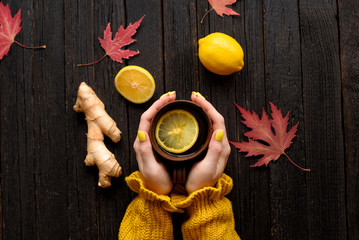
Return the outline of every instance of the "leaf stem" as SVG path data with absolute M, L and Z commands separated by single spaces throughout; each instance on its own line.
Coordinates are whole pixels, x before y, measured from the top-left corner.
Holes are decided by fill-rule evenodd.
M 80 67 L 84 66 L 88 66 L 93 65 L 99 62 L 104 59 L 107 55 L 106 53 L 104 56 L 103 56 L 99 59 L 91 63 L 83 64 L 78 64 L 76 65 Z
M 285 153 L 283 153 L 287 158 L 290 162 L 298 168 L 304 171 L 310 172 L 310 169 L 305 169 L 299 166 L 291 160 L 289 156 Z
M 24 48 L 29 49 L 45 49 L 46 47 L 46 45 L 32 47 L 26 46 L 16 41 L 13 42 Z
M 209 9 L 211 10 L 208 10 L 202 18 L 200 23 L 202 24 L 204 19 L 209 12 L 213 10 L 213 8 Z

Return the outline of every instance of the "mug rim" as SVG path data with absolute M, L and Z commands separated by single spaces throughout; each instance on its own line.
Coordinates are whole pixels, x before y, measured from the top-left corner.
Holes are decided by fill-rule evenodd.
M 151 122 L 150 129 L 150 133 L 149 135 L 153 150 L 162 158 L 166 160 L 177 162 L 188 161 L 193 160 L 199 156 L 205 151 L 207 150 L 213 131 L 212 122 L 209 116 L 205 110 L 198 104 L 188 100 L 176 100 L 166 104 L 159 109 L 156 113 Z M 171 155 L 162 150 L 162 149 L 158 144 L 155 138 L 155 130 L 157 122 L 162 115 L 168 111 L 172 110 L 173 105 L 179 105 L 179 109 L 183 109 L 188 111 L 194 108 L 198 108 L 192 111 L 197 111 L 198 109 L 200 115 L 203 116 L 207 124 L 207 134 L 206 139 L 200 149 L 194 153 L 188 156 L 179 156 Z

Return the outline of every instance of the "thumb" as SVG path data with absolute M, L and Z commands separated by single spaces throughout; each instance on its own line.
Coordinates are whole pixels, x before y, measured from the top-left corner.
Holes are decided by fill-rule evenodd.
M 148 133 L 144 131 L 139 130 L 137 135 L 138 139 L 138 153 L 141 157 L 140 156 L 142 166 L 145 167 L 152 167 L 157 165 L 158 163 L 154 156 L 153 149 L 152 151 L 152 146 Z
M 144 160 L 149 158 L 151 154 L 151 151 L 148 150 L 152 150 L 151 144 L 147 133 L 144 131 L 138 130 L 137 137 L 134 144 L 134 149 L 136 153 L 136 157 L 141 167 L 143 166 Z
M 139 153 L 143 157 L 149 156 L 152 152 L 152 146 L 150 141 L 149 136 L 147 133 L 147 132 L 139 130 L 137 135 L 138 141 L 138 149 L 137 149 Z
M 223 145 L 222 141 L 224 134 L 224 130 L 220 129 L 219 129 L 215 131 L 214 131 L 211 138 L 209 145 L 208 150 L 206 157 L 207 158 L 211 161 L 217 161 L 220 156 L 221 156 L 223 149 Z

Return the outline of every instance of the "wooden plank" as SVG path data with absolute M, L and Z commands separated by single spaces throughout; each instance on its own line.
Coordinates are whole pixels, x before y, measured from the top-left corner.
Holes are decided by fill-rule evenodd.
M 85 167 L 84 160 L 87 154 L 86 149 L 87 140 L 86 137 L 87 127 L 84 114 L 74 112 L 73 107 L 76 101 L 78 87 L 83 80 L 98 93 L 97 87 L 95 84 L 94 67 L 77 67 L 77 64 L 91 62 L 95 60 L 94 51 L 101 51 L 96 35 L 100 36 L 100 32 L 94 33 L 93 27 L 94 23 L 93 15 L 94 7 L 93 1 L 64 1 L 64 24 L 65 72 L 66 112 L 66 140 L 68 187 L 68 207 L 67 211 L 68 217 L 68 239 L 97 239 L 98 233 L 98 221 L 97 188 L 98 172 L 96 167 Z
M 22 125 L 19 120 L 23 121 L 24 113 L 17 103 L 17 92 L 21 90 L 17 81 L 12 81 L 15 79 L 21 81 L 23 80 L 18 75 L 18 71 L 22 72 L 21 55 L 22 50 L 13 48 L 7 57 L 4 58 L 1 63 L 1 72 L 7 74 L 2 74 L 1 79 L 2 89 L 8 89 L 1 93 L 1 150 L 1 175 L 2 179 L 1 183 L 2 201 L 2 235 L 6 238 L 21 239 L 14 231 L 22 228 L 21 221 L 21 209 L 18 207 L 21 206 L 21 195 L 20 170 L 20 154 L 24 155 L 24 150 L 19 148 L 19 137 L 24 134 L 23 130 L 17 128 Z
M 118 70 L 124 65 L 117 62 L 113 62 L 110 58 L 106 58 L 101 62 L 91 67 L 94 74 L 92 86 L 100 98 L 106 106 L 106 110 L 112 118 L 116 121 L 118 126 L 123 132 L 123 139 L 118 143 L 114 143 L 109 139 L 105 137 L 105 143 L 109 150 L 114 153 L 122 168 L 123 172 L 129 169 L 128 155 L 129 153 L 128 134 L 127 108 L 124 99 L 120 97 L 114 86 L 114 78 Z M 94 198 L 91 205 L 92 207 L 88 210 L 91 214 L 90 220 L 93 233 L 87 233 L 91 238 L 110 239 L 116 238 L 118 234 L 118 229 L 126 208 L 129 203 L 128 190 L 124 181 L 124 176 L 112 179 L 112 184 L 111 188 L 105 190 L 97 187 L 98 172 L 96 167 L 91 173 L 93 179 L 95 179 L 94 188 L 89 189 L 90 193 Z M 92 42 L 95 42 L 98 47 L 93 50 L 94 59 L 100 58 L 105 53 L 100 46 L 97 36 L 103 36 L 103 32 L 109 21 L 111 25 L 112 32 L 115 33 L 120 25 L 126 25 L 125 18 L 125 10 L 123 1 L 107 1 L 103 2 L 96 2 L 89 10 L 98 9 L 91 13 L 93 16 L 93 32 L 90 37 Z M 85 205 L 81 210 L 86 214 Z M 84 227 L 82 231 L 87 231 Z
M 224 117 L 225 121 L 228 139 L 232 140 L 237 138 L 237 125 L 239 121 L 237 121 L 237 111 L 234 106 L 233 102 L 238 100 L 237 92 L 240 85 L 239 83 L 243 81 L 245 75 L 241 73 L 236 73 L 226 76 L 220 76 L 212 73 L 202 67 L 202 78 L 203 80 L 201 85 L 205 90 L 208 85 L 209 100 L 217 110 Z M 228 35 L 234 38 L 245 48 L 245 38 L 243 33 L 244 25 L 243 16 L 228 16 L 220 17 L 213 10 L 206 20 L 209 24 L 208 29 L 208 33 L 220 32 Z M 235 218 L 236 228 L 237 233 L 240 234 L 240 200 L 240 192 L 237 190 L 240 189 L 240 178 L 239 174 L 240 170 L 240 162 L 237 158 L 237 151 L 232 148 L 225 171 L 225 173 L 232 177 L 234 186 L 228 198 L 232 201 L 232 205 Z M 240 11 L 239 4 L 229 6 L 236 11 Z
M 21 76 L 24 71 L 23 58 L 24 54 L 24 50 L 14 44 L 10 48 L 8 55 L 3 58 L 0 62 L 1 104 L 1 137 L 0 139 L 1 143 L 0 147 L 1 159 L 1 206 L 2 210 L 1 223 L 1 235 L 3 238 L 20 239 L 22 238 L 15 232 L 22 228 L 21 219 L 21 194 L 20 165 L 21 161 L 20 156 L 26 154 L 19 143 L 20 137 L 24 135 L 24 122 L 25 108 L 20 105 L 18 101 L 23 102 L 22 98 L 17 96 L 18 93 L 24 91 L 24 76 Z M 8 4 L 11 10 L 11 14 L 14 15 L 22 7 L 18 4 L 14 3 L 3 2 L 4 6 Z M 22 35 L 30 30 L 28 29 L 17 36 L 16 40 L 21 41 L 27 38 Z
M 314 1 L 300 0 L 299 4 L 300 20 L 301 42 L 304 107 L 305 145 L 307 167 L 311 168 L 311 173 L 307 175 L 307 189 L 308 229 L 309 239 L 347 239 L 346 222 L 344 153 L 341 112 L 341 89 L 338 32 L 336 1 Z
M 197 69 L 198 63 L 196 53 L 197 49 L 196 46 L 197 39 L 196 30 L 196 21 L 195 2 L 187 0 L 185 1 L 176 1 L 172 0 L 163 2 L 163 27 L 164 49 L 165 91 L 175 90 L 177 93 L 177 99 L 190 99 L 191 91 L 197 87 L 198 76 Z
M 139 0 L 132 0 L 130 1 L 126 1 L 126 19 L 127 24 L 132 23 L 136 21 L 145 15 L 135 36 L 137 40 L 135 43 L 131 44 L 131 48 L 141 51 L 140 54 L 127 61 L 126 65 L 137 65 L 142 67 L 149 71 L 155 80 L 156 88 L 154 95 L 149 101 L 143 104 L 134 104 L 126 100 L 121 95 L 120 97 L 127 107 L 128 111 L 128 123 L 127 140 L 129 148 L 129 152 L 127 156 L 128 166 L 123 175 L 128 176 L 133 172 L 139 170 L 134 150 L 133 149 L 133 144 L 137 136 L 138 127 L 141 116 L 164 92 L 164 75 L 163 52 L 163 36 L 162 3 L 158 0 L 152 0 L 144 2 Z M 129 203 L 137 194 L 133 193 L 127 186 L 123 188 L 129 192 L 126 198 L 128 204 L 122 204 L 122 209 L 123 213 L 119 220 L 121 221 Z
M 35 52 L 34 59 L 40 59 L 34 66 L 34 84 L 33 89 L 35 112 L 34 122 L 35 142 L 35 157 L 36 173 L 35 177 L 36 189 L 36 213 L 37 239 L 62 239 L 68 237 L 67 226 L 67 215 L 63 214 L 67 209 L 67 180 L 66 163 L 57 161 L 66 159 L 65 140 L 65 109 L 63 104 L 65 100 L 63 78 L 64 80 L 64 49 L 56 46 L 63 46 L 63 4 L 59 2 L 52 3 L 37 1 L 33 7 L 43 14 L 34 16 L 35 36 L 35 42 L 45 42 L 48 47 L 42 56 L 40 52 Z
M 1 147 L 0 145 L 1 159 L 2 192 L 1 201 L 2 205 L 1 228 L 1 236 L 6 239 L 20 239 L 26 236 L 30 238 L 36 238 L 36 227 L 33 223 L 36 221 L 35 198 L 35 185 L 32 179 L 34 179 L 34 165 L 33 161 L 34 149 L 33 140 L 34 136 L 32 127 L 34 110 L 33 106 L 32 89 L 32 67 L 34 51 L 21 48 L 15 44 L 12 44 L 9 55 L 3 58 L 0 63 L 1 75 L 0 80 L 2 85 L 1 90 Z M 34 45 L 33 38 L 32 14 L 34 10 L 31 2 L 20 4 L 15 2 L 9 4 L 13 16 L 21 7 L 22 29 L 15 39 L 25 45 Z M 3 1 L 4 6 L 9 3 Z
M 163 30 L 162 7 L 161 1 L 157 0 L 153 0 L 144 2 L 139 0 L 133 0 L 129 1 L 126 1 L 126 8 L 127 16 L 126 20 L 128 24 L 136 21 L 145 15 L 140 27 L 135 37 L 137 41 L 131 45 L 133 49 L 138 49 L 141 53 L 128 61 L 128 64 L 132 65 L 137 65 L 142 67 L 149 71 L 155 80 L 156 88 L 154 95 L 149 101 L 143 104 L 134 104 L 127 101 L 129 117 L 129 125 L 128 138 L 130 149 L 130 167 L 127 172 L 127 176 L 138 169 L 137 162 L 133 148 L 133 144 L 136 138 L 141 115 L 165 92 L 164 88 L 163 39 Z
M 115 239 L 118 235 L 119 221 L 122 213 L 121 208 L 125 208 L 126 201 L 121 202 L 121 190 L 128 192 L 125 186 L 123 175 L 120 179 L 112 178 L 112 186 L 108 189 L 97 188 L 97 212 L 98 221 L 97 226 L 99 239 Z M 106 110 L 111 117 L 117 122 L 123 119 L 121 126 L 122 131 L 126 132 L 127 128 L 127 108 L 125 104 L 117 102 L 119 100 L 117 92 L 114 85 L 114 78 L 118 71 L 124 64 L 112 61 L 108 56 L 105 60 L 95 66 L 94 70 L 96 85 L 100 96 L 106 105 Z M 113 38 L 120 25 L 126 25 L 125 18 L 126 14 L 124 1 L 117 1 L 108 0 L 104 1 L 94 1 L 94 33 L 100 33 L 101 38 L 108 23 L 110 23 L 111 29 L 113 33 Z M 104 141 L 108 149 L 113 153 L 117 153 L 116 158 L 122 166 L 122 162 L 118 155 L 123 153 L 128 156 L 128 145 L 125 137 L 120 143 L 113 143 L 107 136 Z M 95 51 L 96 60 L 104 54 L 104 50 L 99 47 Z M 126 167 L 126 156 L 122 155 L 124 159 L 124 164 Z M 123 124 L 125 128 L 122 128 Z
M 110 190 L 112 191 L 101 191 L 99 202 L 99 216 L 100 220 L 99 224 L 100 234 L 100 238 L 107 239 L 113 239 L 117 237 L 120 224 L 128 205 L 134 196 L 125 183 L 124 178 L 136 170 L 136 159 L 130 157 L 134 153 L 132 148 L 133 142 L 136 136 L 138 124 L 140 116 L 148 107 L 151 102 L 141 105 L 133 104 L 123 98 L 115 89 L 113 82 L 118 71 L 125 65 L 132 64 L 142 66 L 152 73 L 158 69 L 153 60 L 152 70 L 146 63 L 151 62 L 147 60 L 152 57 L 153 51 L 149 51 L 151 45 L 154 40 L 158 45 L 161 41 L 156 41 L 155 32 L 151 32 L 151 27 L 145 27 L 145 22 L 148 11 L 150 17 L 156 17 L 156 11 L 149 12 L 151 1 L 144 4 L 132 1 L 124 1 L 120 4 L 116 4 L 117 1 L 103 3 L 100 8 L 104 12 L 99 14 L 105 18 L 111 15 L 111 21 L 113 24 L 113 32 L 117 31 L 118 27 L 123 24 L 126 28 L 131 23 L 138 21 L 144 15 L 146 15 L 133 38 L 137 39 L 136 43 L 129 45 L 128 48 L 140 51 L 140 54 L 123 62 L 126 64 L 120 64 L 116 62 L 112 62 L 106 71 L 96 72 L 96 78 L 105 79 L 105 87 L 104 93 L 109 93 L 111 101 L 109 110 L 120 124 L 121 128 L 124 132 L 121 142 L 117 144 L 115 150 L 120 155 L 119 161 L 123 169 L 123 175 Z M 154 38 L 147 38 L 152 35 Z M 158 8 L 157 13 L 161 12 Z
M 24 119 L 20 121 L 24 127 L 18 127 L 19 131 L 23 130 L 24 134 L 19 138 L 20 156 L 20 166 L 21 201 L 21 226 L 22 224 L 21 234 L 22 238 L 36 238 L 36 226 L 33 224 L 36 220 L 35 190 L 36 191 L 35 181 L 29 181 L 34 179 L 35 171 L 35 165 L 33 160 L 34 152 L 34 146 L 33 142 L 34 136 L 33 126 L 34 120 L 34 104 L 32 92 L 32 72 L 32 64 L 36 62 L 34 55 L 34 51 L 24 51 L 23 60 L 23 85 L 21 88 L 23 92 L 18 92 L 18 96 L 21 100 L 19 106 L 23 106 L 24 115 L 21 117 Z M 23 21 L 22 24 L 24 32 L 22 40 L 24 44 L 29 43 L 34 46 L 42 45 L 43 43 L 33 41 L 34 34 L 33 21 L 32 22 L 33 15 L 36 11 L 31 2 L 21 4 Z M 45 50 L 38 50 L 41 57 L 45 53 Z
M 161 5 L 159 1 L 146 2 L 146 4 L 132 1 L 117 3 L 119 1 L 96 3 L 95 9 L 102 9 L 94 15 L 95 21 L 106 22 L 110 21 L 114 33 L 121 24 L 126 28 L 128 24 L 133 23 L 138 20 L 144 15 L 146 15 L 134 37 L 138 41 L 128 47 L 131 49 L 138 49 L 140 54 L 124 62 L 127 64 L 133 64 L 141 66 L 147 69 L 154 75 L 157 87 L 155 96 L 148 103 L 140 105 L 133 104 L 123 98 L 115 89 L 113 84 L 114 78 L 117 73 L 125 64 L 121 64 L 108 60 L 104 66 L 95 71 L 95 78 L 102 80 L 98 84 L 101 92 L 105 101 L 109 103 L 108 112 L 115 119 L 123 133 L 123 138 L 119 144 L 113 144 L 109 141 L 106 142 L 110 149 L 114 150 L 123 169 L 123 176 L 118 180 L 113 180 L 113 187 L 107 190 L 99 190 L 98 195 L 98 224 L 99 238 L 104 239 L 113 239 L 117 237 L 120 224 L 127 207 L 134 195 L 125 184 L 124 177 L 138 169 L 134 153 L 132 148 L 133 142 L 136 137 L 139 120 L 141 115 L 150 105 L 163 91 L 161 81 L 162 83 L 163 70 L 159 67 L 162 63 L 161 57 L 162 51 L 162 36 L 157 34 L 161 31 L 153 31 L 153 29 L 161 30 Z M 150 25 L 150 20 L 157 24 Z M 103 31 L 99 27 L 97 31 Z M 155 11 L 151 8 L 155 7 Z
M 248 106 L 249 101 L 252 108 L 259 105 L 255 103 L 259 101 L 263 102 L 258 106 L 263 106 L 265 97 L 264 90 L 264 80 L 260 81 L 264 73 L 263 58 L 262 6 L 261 2 L 257 2 L 250 4 L 246 4 L 241 2 L 231 7 L 242 15 L 221 18 L 213 11 L 204 19 L 203 24 L 198 26 L 199 38 L 216 31 L 223 32 L 235 38 L 241 45 L 245 54 L 245 67 L 239 74 L 223 77 L 208 72 L 200 63 L 199 67 L 200 85 L 201 92 L 205 94 L 226 119 L 227 132 L 230 140 L 234 141 L 238 140 L 238 135 L 243 136 L 244 129 L 237 111 L 233 103 L 234 100 L 243 106 Z M 228 198 L 232 201 L 237 231 L 243 239 L 270 239 L 270 228 L 268 188 L 268 175 L 267 171 L 263 171 L 259 172 L 249 168 L 250 163 L 248 159 L 241 160 L 233 147 L 227 166 L 226 171 L 234 180 L 234 188 Z M 211 8 L 200 1 L 197 7 L 199 13 L 203 10 Z M 210 93 L 206 95 L 206 90 Z M 241 136 L 239 139 L 244 140 Z
M 171 0 L 169 1 L 163 1 L 163 37 L 164 71 L 164 92 L 176 90 L 177 100 L 181 99 L 190 100 L 191 93 L 194 89 L 198 89 L 198 68 L 197 49 L 196 2 L 187 0 L 185 1 L 179 1 Z M 181 229 L 182 215 L 174 215 L 173 222 L 175 239 L 182 239 Z
M 239 5 L 236 10 L 242 15 L 233 19 L 239 19 L 239 23 L 234 28 L 234 37 L 238 40 L 242 47 L 244 52 L 244 67 L 236 79 L 236 97 L 235 101 L 244 108 L 253 110 L 259 113 L 266 104 L 264 54 L 264 38 L 262 13 L 263 9 L 262 1 L 254 1 L 249 4 L 244 1 L 239 1 Z M 257 158 L 245 158 L 246 153 L 237 153 L 235 161 L 239 163 L 237 180 L 239 188 L 235 189 L 233 193 L 239 194 L 239 198 L 232 198 L 239 203 L 238 209 L 234 208 L 235 215 L 239 214 L 240 218 L 236 217 L 237 224 L 239 224 L 240 231 L 239 231 L 241 239 L 270 239 L 270 222 L 269 189 L 269 173 L 268 169 L 262 168 L 250 168 L 250 165 L 254 164 Z M 243 123 L 239 112 L 233 104 L 231 111 L 236 111 L 236 127 L 237 137 L 233 138 L 233 141 L 247 141 L 246 137 L 242 134 L 248 130 Z M 235 147 L 232 149 L 232 156 L 236 151 Z
M 41 42 L 46 43 L 47 48 L 44 52 L 34 51 L 34 58 L 37 62 L 34 62 L 33 84 L 34 108 L 34 154 L 35 174 L 34 179 L 36 186 L 36 217 L 37 239 L 62 239 L 67 238 L 68 234 L 67 227 L 67 215 L 62 213 L 67 212 L 67 179 L 66 160 L 65 111 L 64 102 L 65 102 L 63 78 L 64 80 L 64 48 L 59 46 L 63 46 L 63 31 L 64 27 L 63 22 L 63 4 L 60 2 L 48 2 L 38 1 L 34 4 L 34 8 L 42 14 L 34 14 L 34 42 Z
M 358 147 L 359 143 L 359 132 L 358 134 L 359 125 L 358 121 L 359 117 L 358 111 L 359 107 L 359 68 L 357 64 L 359 61 L 359 32 L 357 31 L 359 28 L 359 12 L 354 10 L 359 8 L 359 1 L 338 1 L 339 13 L 339 23 L 340 41 L 342 88 L 343 104 L 343 119 L 345 147 L 346 170 L 347 212 L 348 239 L 359 239 L 359 208 L 358 204 L 359 200 L 359 163 L 357 160 L 359 157 L 359 151 Z
M 277 107 L 282 109 L 283 116 L 289 112 L 289 123 L 288 130 L 300 121 L 297 133 L 292 145 L 286 152 L 298 165 L 305 167 L 305 144 L 302 88 L 301 67 L 300 37 L 299 24 L 299 14 L 297 1 L 276 1 L 266 0 L 264 3 L 265 16 L 264 14 L 265 30 L 265 52 L 267 100 L 273 102 Z M 306 175 L 311 173 L 304 172 L 291 164 L 286 157 L 282 156 L 275 162 L 270 162 L 270 191 L 271 225 L 272 239 L 308 239 L 307 213 L 306 200 L 307 195 L 306 182 Z M 271 112 L 268 104 L 267 113 Z

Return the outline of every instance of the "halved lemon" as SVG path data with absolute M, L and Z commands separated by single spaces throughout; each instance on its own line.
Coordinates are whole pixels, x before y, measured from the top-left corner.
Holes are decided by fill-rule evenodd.
M 115 78 L 115 85 L 118 92 L 125 98 L 131 102 L 138 104 L 146 102 L 152 97 L 155 91 L 155 82 L 151 74 L 145 69 L 141 67 L 133 65 L 129 65 L 121 69 L 118 73 Z
M 179 109 L 169 111 L 160 117 L 157 123 L 155 131 L 155 137 L 158 144 L 164 149 L 169 152 L 174 153 L 182 153 L 190 149 L 194 145 L 197 140 L 199 132 L 199 128 L 198 123 L 195 117 L 189 112 L 185 110 Z

